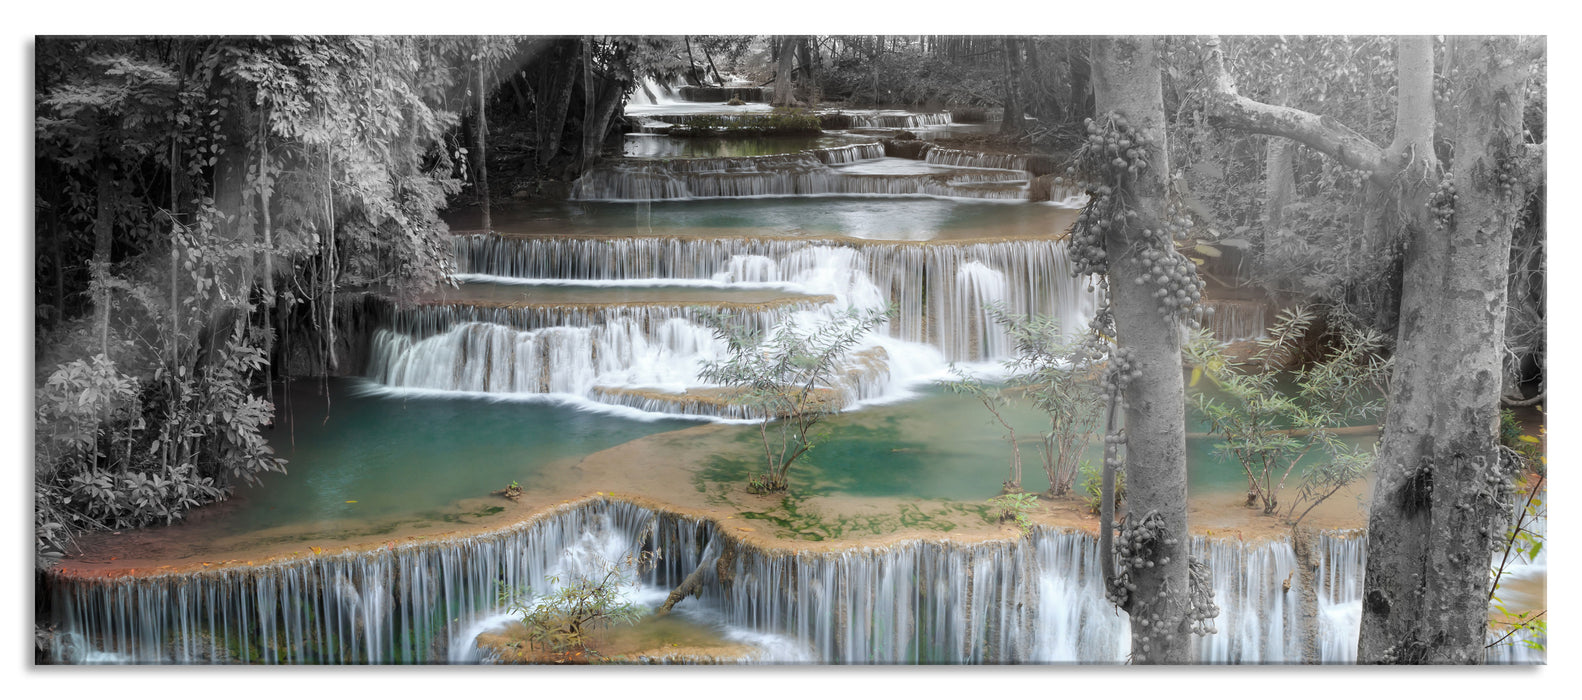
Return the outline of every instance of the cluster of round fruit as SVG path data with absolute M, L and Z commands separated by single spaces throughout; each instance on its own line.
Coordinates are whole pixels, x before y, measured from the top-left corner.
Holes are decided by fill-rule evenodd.
M 1454 227 L 1455 219 L 1455 209 L 1458 198 L 1452 172 L 1446 171 L 1436 190 L 1430 198 L 1429 209 L 1441 229 L 1448 230 Z
M 1194 555 L 1188 558 L 1189 568 L 1189 605 L 1188 616 L 1192 632 L 1199 635 L 1209 635 L 1218 632 L 1213 622 L 1221 611 L 1213 600 L 1214 593 L 1212 571 L 1208 564 Z
M 1161 225 L 1170 240 L 1185 240 L 1192 237 L 1191 231 L 1193 224 L 1189 209 L 1179 197 L 1169 197 L 1167 204 L 1165 217 Z
M 1136 365 L 1133 349 L 1126 347 L 1114 347 L 1110 352 L 1109 365 L 1102 378 L 1103 390 L 1107 393 L 1117 395 L 1125 390 L 1126 386 L 1133 380 L 1140 378 L 1142 370 Z
M 1509 159 L 1502 159 L 1495 172 L 1491 177 L 1492 183 L 1501 198 L 1509 199 L 1513 196 L 1514 188 L 1518 183 L 1518 179 Z
M 1151 509 L 1136 525 L 1131 524 L 1129 518 L 1121 523 L 1114 544 L 1119 571 L 1107 589 L 1107 600 L 1131 613 L 1134 650 L 1144 656 L 1133 661 L 1140 661 L 1152 652 L 1154 643 L 1171 643 L 1180 629 L 1174 629 L 1164 616 L 1165 607 L 1159 604 L 1169 593 L 1163 585 L 1154 595 L 1154 602 L 1137 597 L 1138 587 L 1134 580 L 1134 572 L 1168 564 L 1171 560 L 1167 552 L 1172 551 L 1179 541 L 1169 535 L 1163 515 Z
M 1448 76 L 1435 75 L 1433 82 L 1433 97 L 1436 102 L 1443 104 L 1450 104 L 1453 100 L 1452 85 Z
M 1102 188 L 1124 183 L 1127 177 L 1134 178 L 1148 166 L 1148 138 L 1129 124 L 1123 115 L 1112 112 L 1097 120 L 1090 118 L 1085 120 L 1087 140 L 1077 152 L 1074 165 L 1067 169 L 1067 176 L 1075 178 L 1075 182 L 1082 190 L 1106 194 Z
M 1199 303 L 1204 284 L 1197 274 L 1197 265 L 1175 250 L 1173 246 L 1166 242 L 1162 245 L 1144 248 L 1139 254 L 1147 267 L 1132 281 L 1138 285 L 1152 285 L 1159 313 L 1168 317 L 1190 318 L 1191 312 Z
M 1123 199 L 1127 187 L 1148 165 L 1146 136 L 1131 127 L 1122 115 L 1111 112 L 1101 120 L 1087 119 L 1087 141 L 1078 149 L 1072 165 L 1066 169 L 1065 177 L 1056 177 L 1056 184 L 1074 184 L 1091 198 L 1072 227 L 1071 248 L 1077 274 L 1104 274 L 1108 268 L 1104 240 L 1107 233 L 1135 223 L 1138 213 L 1124 206 Z

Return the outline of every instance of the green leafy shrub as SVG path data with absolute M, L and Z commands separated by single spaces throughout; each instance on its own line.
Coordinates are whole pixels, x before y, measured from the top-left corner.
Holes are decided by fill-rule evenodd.
M 1200 333 L 1187 350 L 1194 364 L 1193 383 L 1205 376 L 1226 395 L 1220 400 L 1200 392 L 1197 405 L 1222 442 L 1216 449 L 1238 461 L 1248 481 L 1247 506 L 1261 505 L 1264 514 L 1274 514 L 1281 504 L 1279 495 L 1289 477 L 1309 454 L 1326 454 L 1327 459 L 1301 470 L 1299 495 L 1285 514 L 1288 520 L 1304 502 L 1308 506 L 1292 523 L 1296 524 L 1321 502 L 1364 475 L 1372 462 L 1372 449 L 1350 446 L 1340 439 L 1335 430 L 1380 415 L 1385 407 L 1381 389 L 1391 364 L 1383 355 L 1384 341 L 1380 335 L 1333 314 L 1329 318 L 1331 344 L 1322 357 L 1289 373 L 1296 390 L 1283 391 L 1275 368 L 1283 358 L 1293 357 L 1316 317 L 1309 309 L 1299 307 L 1283 312 L 1249 361 L 1238 363 L 1225 356 L 1222 346 Z
M 988 501 L 997 522 L 1013 522 L 1025 534 L 1031 530 L 1032 524 L 1030 516 L 1037 506 L 1037 495 L 1029 493 L 1008 493 L 993 498 Z
M 764 449 L 767 472 L 749 481 L 749 491 L 758 494 L 788 489 L 787 473 L 792 464 L 814 446 L 813 427 L 843 407 L 830 395 L 839 393 L 837 377 L 847 354 L 865 334 L 888 318 L 888 310 L 851 310 L 811 330 L 803 330 L 793 321 L 781 325 L 770 338 L 763 338 L 763 332 L 714 310 L 701 310 L 705 319 L 728 348 L 724 359 L 704 362 L 699 375 L 705 381 L 737 389 L 728 401 L 751 408 L 761 419 L 759 426 Z
M 1102 470 L 1088 462 L 1083 461 L 1079 471 L 1079 487 L 1083 496 L 1083 501 L 1090 513 L 1097 514 L 1101 512 L 1103 502 L 1102 487 Z M 1115 488 L 1115 505 L 1118 509 L 1123 505 L 1126 491 L 1125 470 L 1117 470 Z

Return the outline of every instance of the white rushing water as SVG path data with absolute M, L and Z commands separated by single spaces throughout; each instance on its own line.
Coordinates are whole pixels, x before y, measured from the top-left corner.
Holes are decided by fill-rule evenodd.
M 657 568 L 636 576 L 620 595 L 643 606 L 654 606 L 689 573 L 702 567 L 702 594 L 678 604 L 674 613 L 752 648 L 744 663 L 1120 663 L 1130 650 L 1128 617 L 1104 601 L 1097 565 L 1098 542 L 1084 533 L 1037 528 L 1025 539 L 974 544 L 922 540 L 832 552 L 771 552 L 737 546 L 727 567 L 717 566 L 724 542 L 708 522 L 667 515 L 621 502 L 593 501 L 503 532 L 467 538 L 414 543 L 372 552 L 319 557 L 253 567 L 105 580 L 52 580 L 52 622 L 71 643 L 56 646 L 57 661 L 72 663 L 409 663 L 482 661 L 474 645 L 478 635 L 510 621 L 499 595 L 502 589 L 541 596 L 548 576 L 593 572 L 642 548 L 662 552 Z M 1290 543 L 1195 539 L 1192 549 L 1213 568 L 1218 633 L 1194 641 L 1193 656 L 1200 663 L 1294 663 L 1304 642 L 1297 610 L 1302 588 Z M 1329 664 L 1354 662 L 1357 633 L 1350 610 L 1359 608 L 1363 540 L 1345 535 L 1319 538 L 1320 660 Z M 1491 663 L 1542 663 L 1543 655 L 1516 644 L 1491 649 Z
M 854 347 L 840 387 L 848 407 L 909 397 L 918 385 L 946 377 L 950 362 L 988 364 L 1005 358 L 1011 347 L 1006 331 L 990 319 L 984 305 L 999 302 L 1014 313 L 1051 315 L 1073 332 L 1084 327 L 1097 302 L 1083 279 L 1073 277 L 1063 242 L 1049 240 L 951 244 L 854 245 L 790 239 L 612 238 L 508 238 L 474 235 L 456 237 L 457 262 L 464 279 L 527 283 L 548 280 L 571 286 L 677 286 L 718 289 L 726 301 L 733 290 L 779 289 L 834 298 L 826 303 L 794 302 L 732 312 L 736 320 L 766 335 L 815 330 L 850 310 L 895 307 L 897 314 Z M 710 386 L 698 377 L 702 363 L 723 358 L 727 349 L 694 305 L 645 305 L 478 307 L 453 303 L 396 308 L 373 336 L 366 374 L 382 389 L 556 395 L 671 414 L 739 420 L 756 416 L 710 402 L 688 401 L 681 393 Z

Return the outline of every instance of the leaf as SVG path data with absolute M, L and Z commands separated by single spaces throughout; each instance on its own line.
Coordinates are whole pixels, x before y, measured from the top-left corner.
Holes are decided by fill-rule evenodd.
M 1213 258 L 1218 258 L 1222 256 L 1222 252 L 1218 249 L 1209 245 L 1200 243 L 1194 246 L 1193 250 L 1198 253 Z
M 1539 439 L 1533 436 L 1529 435 L 1520 435 L 1517 439 L 1524 442 L 1535 444 L 1539 443 L 1541 441 Z

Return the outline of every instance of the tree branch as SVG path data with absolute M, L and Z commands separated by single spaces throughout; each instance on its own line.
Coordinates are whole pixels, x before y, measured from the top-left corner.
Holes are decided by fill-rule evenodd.
M 1205 98 L 1210 122 L 1216 127 L 1291 139 L 1336 160 L 1349 167 L 1369 173 L 1373 179 L 1385 179 L 1394 174 L 1395 168 L 1385 150 L 1361 134 L 1330 118 L 1288 107 L 1269 105 L 1239 95 L 1233 79 L 1225 67 L 1218 37 L 1210 37 L 1204 42 L 1201 58 L 1208 86 Z

